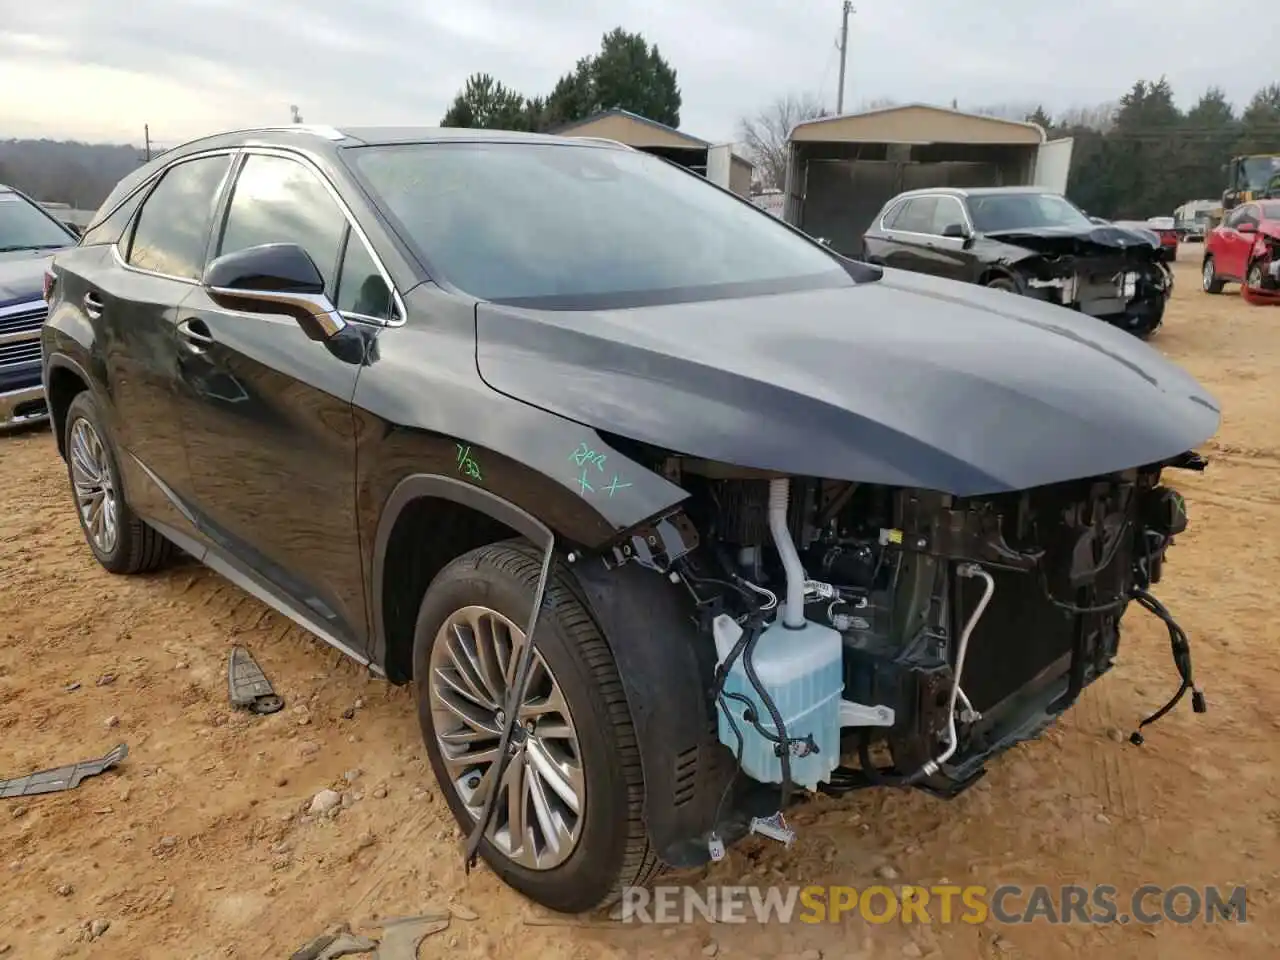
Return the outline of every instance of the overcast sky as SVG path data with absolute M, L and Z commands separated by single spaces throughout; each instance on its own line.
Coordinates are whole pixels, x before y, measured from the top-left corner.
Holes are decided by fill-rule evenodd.
M 619 25 L 645 35 L 676 68 L 683 95 L 682 129 L 709 140 L 731 139 L 739 117 L 788 92 L 815 92 L 835 104 L 841 0 L 183 0 L 0 0 L 0 137 L 40 136 L 140 143 L 144 122 L 163 146 L 222 128 L 287 122 L 294 103 L 308 122 L 343 124 L 436 124 L 468 73 L 486 71 L 527 94 L 544 93 L 582 56 L 597 50 L 602 32 Z M 966 106 L 1042 100 L 1051 111 L 1117 98 L 1134 80 L 1167 74 L 1183 106 L 1215 83 L 1240 105 L 1260 86 L 1280 79 L 1280 8 L 1251 0 L 1029 0 L 857 0 L 851 21 L 846 110 L 875 97 Z

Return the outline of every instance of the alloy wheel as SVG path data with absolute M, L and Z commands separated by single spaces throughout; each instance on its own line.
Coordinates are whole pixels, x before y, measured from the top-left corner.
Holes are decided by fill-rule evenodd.
M 1213 283 L 1215 278 L 1215 269 L 1212 259 L 1206 259 L 1203 265 L 1202 272 L 1202 285 L 1205 290 L 1209 290 Z
M 115 549 L 119 537 L 117 496 L 106 451 L 102 439 L 92 424 L 84 418 L 76 418 L 71 429 L 70 458 L 73 489 L 77 505 L 86 532 L 94 546 L 104 555 L 110 555 Z
M 1249 268 L 1246 285 L 1251 289 L 1258 290 L 1262 290 L 1263 278 L 1261 265 L 1256 263 Z
M 586 793 L 578 735 L 561 687 L 537 650 L 524 703 L 520 704 L 509 750 L 511 757 L 500 783 L 494 784 L 499 737 L 505 720 L 504 708 L 526 640 L 524 631 L 503 614 L 484 606 L 466 606 L 448 616 L 435 637 L 430 656 L 429 698 L 436 741 L 453 787 L 474 820 L 478 820 L 491 791 L 499 791 L 486 837 L 508 859 L 529 869 L 548 870 L 564 862 L 576 848 L 584 821 Z

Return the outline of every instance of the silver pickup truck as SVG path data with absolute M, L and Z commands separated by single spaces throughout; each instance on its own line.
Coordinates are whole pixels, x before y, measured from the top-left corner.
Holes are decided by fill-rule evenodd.
M 22 193 L 0 184 L 0 431 L 19 424 L 34 423 L 48 418 L 41 376 L 40 332 L 47 312 L 43 291 L 44 276 L 55 252 L 76 245 L 78 239 L 75 234 Z

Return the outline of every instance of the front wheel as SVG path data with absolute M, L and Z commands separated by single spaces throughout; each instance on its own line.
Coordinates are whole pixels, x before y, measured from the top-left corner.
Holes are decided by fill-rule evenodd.
M 644 884 L 660 867 L 644 829 L 644 785 L 632 719 L 612 653 L 571 585 L 569 572 L 554 565 L 538 623 L 531 681 L 513 733 L 511 759 L 500 781 L 494 782 L 496 752 L 508 694 L 526 638 L 524 631 L 541 570 L 540 552 L 522 540 L 480 547 L 454 560 L 434 579 L 422 602 L 415 631 L 414 682 L 419 722 L 432 768 L 464 833 L 471 832 L 490 793 L 497 792 L 493 815 L 480 848 L 481 856 L 505 882 L 540 904 L 560 912 L 579 913 L 617 901 L 626 886 Z
M 1017 284 L 1013 279 L 1005 277 L 996 277 L 987 281 L 985 286 L 991 289 L 1007 291 L 1015 294 L 1020 292 Z
M 1263 290 L 1264 277 L 1262 263 L 1261 261 L 1255 261 L 1249 266 L 1245 285 L 1250 289 L 1259 291 Z

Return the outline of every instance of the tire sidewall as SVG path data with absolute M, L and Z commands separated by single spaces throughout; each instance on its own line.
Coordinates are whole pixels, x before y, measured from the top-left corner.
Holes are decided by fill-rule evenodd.
M 113 571 L 122 568 L 127 557 L 127 509 L 115 448 L 109 431 L 104 424 L 96 399 L 90 391 L 83 391 L 74 397 L 67 410 L 63 439 L 66 452 L 66 465 L 70 491 L 78 522 L 86 543 L 97 560 L 106 570 Z M 103 446 L 106 463 L 116 500 L 117 539 L 114 550 L 109 553 L 102 552 L 94 542 L 75 497 L 71 455 L 73 427 L 78 420 L 84 420 L 92 426 Z
M 549 870 L 532 870 L 510 861 L 484 837 L 479 850 L 488 864 L 505 882 L 544 904 L 570 913 L 588 909 L 609 893 L 617 882 L 626 855 L 628 788 L 619 766 L 607 705 L 571 637 L 566 634 L 554 605 L 545 604 L 536 629 L 537 648 L 558 682 L 567 701 L 578 736 L 586 788 L 585 817 L 577 846 L 567 861 Z M 450 614 L 467 605 L 488 606 L 525 628 L 533 595 L 513 575 L 465 556 L 446 567 L 435 579 L 425 595 L 415 627 L 413 684 L 419 725 L 432 770 L 449 807 L 465 836 L 475 823 L 450 780 L 436 741 L 429 697 L 429 661 L 438 630 Z

